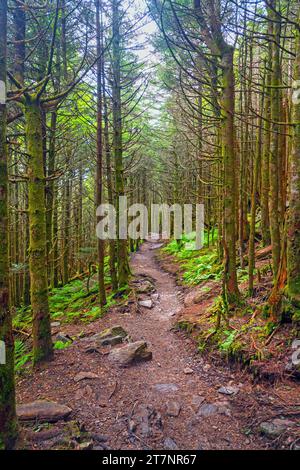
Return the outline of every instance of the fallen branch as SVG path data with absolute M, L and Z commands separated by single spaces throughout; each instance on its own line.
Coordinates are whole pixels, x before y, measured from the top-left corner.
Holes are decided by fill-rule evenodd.
M 267 346 L 271 341 L 275 335 L 276 333 L 279 329 L 281 325 L 278 325 L 273 331 L 269 337 L 266 341 L 264 345 L 265 346 Z
M 13 329 L 13 332 L 17 334 L 21 334 L 25 336 L 30 337 L 31 335 L 31 333 L 28 333 L 23 330 Z

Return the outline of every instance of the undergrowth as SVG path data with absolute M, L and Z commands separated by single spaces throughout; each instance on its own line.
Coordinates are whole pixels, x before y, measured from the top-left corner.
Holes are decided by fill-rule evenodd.
M 189 285 L 196 285 L 207 280 L 220 280 L 222 273 L 222 266 L 219 261 L 217 251 L 215 246 L 209 247 L 207 245 L 207 233 L 205 233 L 204 240 L 204 247 L 200 250 L 195 250 L 195 232 L 188 235 L 183 235 L 181 240 L 173 240 L 162 249 L 162 252 L 173 255 L 180 264 L 184 272 L 182 276 L 183 283 Z M 218 234 L 215 231 L 215 240 Z
M 101 309 L 99 305 L 98 290 L 98 283 L 96 279 L 97 273 L 88 284 L 87 279 L 79 280 L 75 280 L 62 287 L 52 289 L 49 293 L 49 305 L 51 321 L 58 321 L 62 324 L 73 323 L 89 323 L 102 317 L 110 307 L 127 301 L 130 294 L 129 286 L 125 286 L 116 293 L 107 288 L 107 304 Z M 21 307 L 17 311 L 13 319 L 13 327 L 17 334 L 17 338 L 15 341 L 15 368 L 17 373 L 21 372 L 24 365 L 31 360 L 32 356 L 31 349 L 31 336 L 27 341 L 22 339 L 32 332 L 32 313 L 30 307 Z M 63 349 L 69 346 L 72 342 L 66 343 L 57 340 L 54 345 L 54 349 Z M 109 279 L 106 275 L 106 285 L 109 286 Z
M 199 352 L 218 352 L 223 358 L 250 365 L 254 361 L 265 361 L 273 355 L 280 354 L 281 349 L 288 347 L 298 328 L 300 320 L 299 309 L 292 308 L 289 302 L 283 306 L 282 318 L 275 322 L 271 320 L 267 302 L 264 297 L 266 293 L 262 290 L 262 302 L 251 300 L 245 290 L 241 289 L 242 297 L 238 305 L 232 311 L 224 307 L 224 300 L 222 296 L 218 296 L 212 299 L 212 306 L 201 311 L 201 304 L 199 304 L 199 314 L 193 317 L 192 321 L 183 315 L 177 325 L 178 329 L 183 330 L 188 334 L 192 334 L 197 344 Z M 181 278 L 183 284 L 190 286 L 197 286 L 210 279 L 221 282 L 223 266 L 218 258 L 217 250 L 215 246 L 208 247 L 206 242 L 201 250 L 191 250 L 189 245 L 193 236 L 183 236 L 180 241 L 173 240 L 162 249 L 163 253 L 171 255 L 180 266 Z M 287 318 L 294 328 L 287 334 L 283 333 L 281 344 L 272 342 L 273 333 L 278 334 L 281 323 L 285 323 Z M 248 281 L 248 269 L 243 269 L 239 267 L 237 271 L 238 281 L 241 284 Z M 269 271 L 269 265 L 265 265 L 265 276 Z M 260 267 L 260 273 L 262 275 L 264 267 Z M 198 292 L 202 294 L 203 286 Z

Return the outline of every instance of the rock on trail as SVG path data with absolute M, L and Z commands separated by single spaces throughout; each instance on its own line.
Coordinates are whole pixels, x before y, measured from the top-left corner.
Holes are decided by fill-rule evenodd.
M 136 341 L 138 342 L 130 343 L 120 348 L 114 350 L 109 354 L 108 358 L 111 362 L 116 364 L 120 367 L 127 367 L 131 365 L 136 362 L 147 361 L 152 359 L 152 352 L 148 350 L 146 342 L 142 341 Z
M 17 407 L 17 416 L 20 421 L 27 421 L 50 422 L 55 422 L 59 420 L 67 418 L 71 414 L 72 410 L 68 407 L 54 402 L 44 400 L 40 400 L 31 403 L 19 405 Z

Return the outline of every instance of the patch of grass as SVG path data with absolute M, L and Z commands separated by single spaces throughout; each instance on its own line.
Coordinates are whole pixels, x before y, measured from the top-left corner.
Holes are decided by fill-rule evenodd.
M 71 341 L 67 342 L 60 341 L 56 341 L 53 346 L 55 350 L 61 350 L 66 348 L 70 346 L 72 343 Z

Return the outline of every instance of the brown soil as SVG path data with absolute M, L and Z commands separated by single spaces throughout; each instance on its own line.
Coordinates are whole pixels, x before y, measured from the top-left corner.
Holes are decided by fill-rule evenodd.
M 84 329 L 85 336 L 99 332 L 108 326 L 121 325 L 126 329 L 134 341 L 144 339 L 153 353 L 153 361 L 143 362 L 124 369 L 112 366 L 107 357 L 108 348 L 89 354 L 85 352 L 86 342 L 77 340 L 67 349 L 55 352 L 55 360 L 33 372 L 29 370 L 18 381 L 18 402 L 25 403 L 40 399 L 52 400 L 71 407 L 73 411 L 71 419 L 76 420 L 90 433 L 107 437 L 105 445 L 110 449 L 163 449 L 176 444 L 179 449 L 256 449 L 288 447 L 296 440 L 295 434 L 271 440 L 260 435 L 258 428 L 261 421 L 280 416 L 296 419 L 297 413 L 291 414 L 297 404 L 297 391 L 284 381 L 271 386 L 264 384 L 254 384 L 246 371 L 240 371 L 200 357 L 196 352 L 194 341 L 183 333 L 175 332 L 173 328 L 176 319 L 183 306 L 182 293 L 172 276 L 160 269 L 155 257 L 155 245 L 148 242 L 141 247 L 139 252 L 132 256 L 131 265 L 136 278 L 146 275 L 153 278 L 159 298 L 151 310 L 131 305 L 130 311 L 114 307 L 104 318 L 85 326 L 67 325 L 59 330 L 65 334 L 74 336 Z M 58 448 L 59 444 L 55 432 L 59 433 L 62 423 L 52 425 L 49 439 L 32 438 L 32 430 L 46 432 L 36 426 L 27 433 L 26 447 L 34 449 Z M 73 378 L 81 371 L 89 371 L 98 375 L 100 379 L 86 380 L 76 383 Z M 217 388 L 225 385 L 233 385 L 239 388 L 239 392 L 232 396 L 221 395 Z M 174 402 L 181 407 L 178 417 L 168 416 L 166 409 L 168 402 Z M 208 404 L 217 404 L 210 416 L 197 415 L 198 408 Z M 166 391 L 159 390 L 158 384 L 169 384 Z

